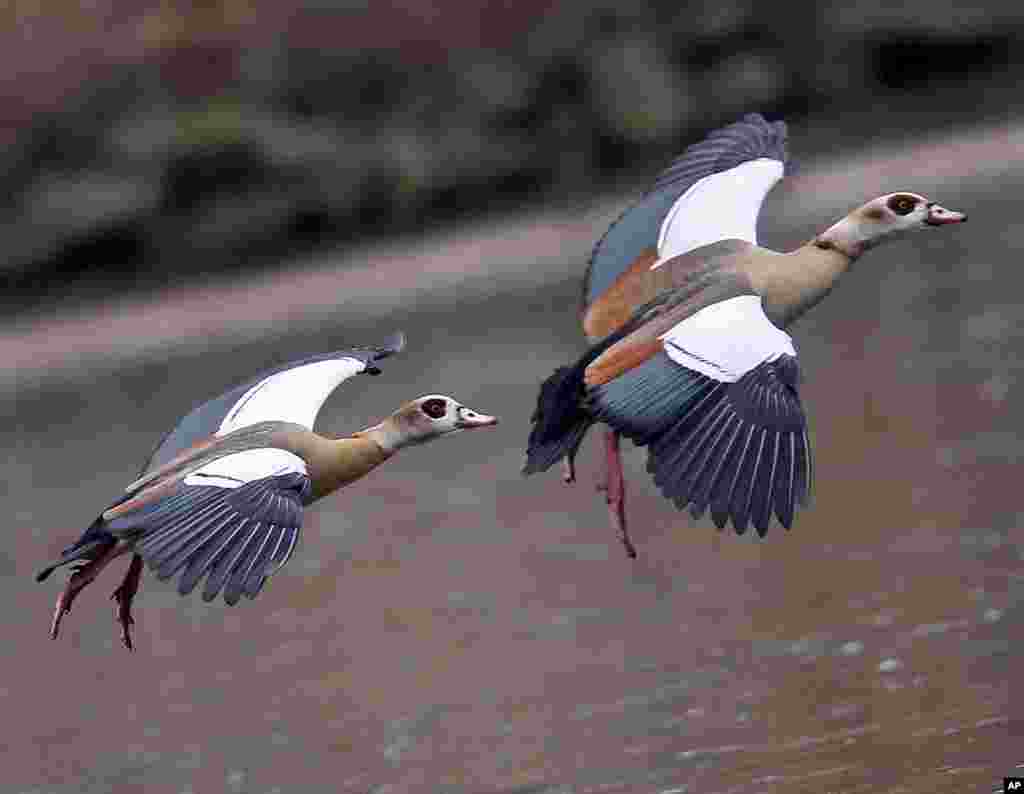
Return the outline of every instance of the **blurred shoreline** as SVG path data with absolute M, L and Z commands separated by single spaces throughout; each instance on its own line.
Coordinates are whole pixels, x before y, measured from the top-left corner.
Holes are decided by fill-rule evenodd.
M 461 0 L 204 1 L 14 0 L 0 8 L 0 185 L 0 404 L 6 409 L 0 479 L 12 526 L 0 555 L 7 637 L 0 705 L 19 722 L 5 739 L 0 794 L 184 794 L 230 791 L 306 794 L 586 794 L 840 790 L 847 794 L 953 794 L 991 789 L 1018 764 L 1022 724 L 1010 697 L 1024 651 L 1024 559 L 1016 494 L 1024 452 L 1018 409 L 1024 377 L 1024 324 L 1019 322 L 1019 197 L 1024 191 L 1024 4 L 948 1 L 742 0 L 467 3 Z M 787 120 L 795 169 L 767 198 L 757 234 L 767 247 L 788 250 L 871 196 L 906 188 L 970 215 L 970 223 L 913 236 L 866 257 L 795 331 L 816 457 L 816 495 L 795 529 L 734 537 L 672 509 L 644 470 L 644 449 L 624 444 L 630 522 L 640 557 L 624 559 L 594 485 L 602 468 L 596 433 L 579 456 L 579 484 L 519 475 L 538 379 L 580 354 L 579 281 L 595 238 L 686 144 L 750 111 Z M 35 566 L 63 547 L 104 507 L 185 407 L 273 364 L 356 343 L 376 343 L 398 328 L 408 332 L 408 353 L 385 361 L 384 377 L 354 379 L 323 405 L 321 431 L 350 434 L 416 395 L 443 392 L 502 418 L 491 432 L 409 452 L 309 513 L 295 559 L 254 604 L 231 611 L 205 604 L 149 576 L 138 600 L 137 655 L 120 649 L 106 583 L 84 593 L 58 644 L 46 638 L 57 584 L 32 585 Z
M 171 351 L 207 350 L 316 329 L 317 324 L 344 311 L 356 326 L 381 321 L 403 306 L 448 305 L 506 291 L 531 290 L 568 280 L 579 279 L 594 239 L 641 188 L 634 185 L 632 190 L 557 202 L 516 214 L 391 242 L 377 242 L 298 259 L 278 272 L 227 274 L 188 281 L 184 285 L 153 293 L 90 294 L 82 303 L 43 314 L 17 315 L 0 325 L 0 355 L 7 364 L 0 376 L 0 391 L 15 391 L 53 379 L 67 380 L 121 367 Z M 846 150 L 840 158 L 819 154 L 802 161 L 798 152 L 827 138 L 823 130 L 791 125 L 791 145 L 798 168 L 768 197 L 775 224 L 792 230 L 778 246 L 795 246 L 827 220 L 872 195 L 894 189 L 942 190 L 943 200 L 956 207 L 956 185 L 1024 170 L 1024 123 L 979 126 L 952 133 L 915 136 L 911 142 L 883 142 L 861 150 Z
M 641 183 L 704 132 L 752 111 L 826 131 L 797 142 L 795 154 L 907 139 L 926 130 L 963 128 L 1013 117 L 1023 68 L 1024 12 L 1011 4 L 902 3 L 795 3 L 784 12 L 747 0 L 691 4 L 684 14 L 655 2 L 572 4 L 541 0 L 510 6 L 435 0 L 406 4 L 261 4 L 220 0 L 201 5 L 143 2 L 128 14 L 107 0 L 86 7 L 46 0 L 12 4 L 0 42 L 14 68 L 0 80 L 0 128 L 8 143 L 0 153 L 0 228 L 6 253 L 0 267 L 0 309 L 7 317 L 47 310 L 64 299 L 114 292 L 141 293 L 220 276 L 239 278 L 283 268 L 323 251 L 416 235 L 422 230 L 494 218 Z

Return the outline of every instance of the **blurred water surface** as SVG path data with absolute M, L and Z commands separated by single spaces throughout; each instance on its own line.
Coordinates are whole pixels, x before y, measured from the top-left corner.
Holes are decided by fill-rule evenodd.
M 597 444 L 584 447 L 579 484 L 567 488 L 554 473 L 524 480 L 517 475 L 537 382 L 581 350 L 576 323 L 578 276 L 591 241 L 570 206 L 478 232 L 476 247 L 435 237 L 403 262 L 457 275 L 406 301 L 372 302 L 373 282 L 338 281 L 338 311 L 304 313 L 290 292 L 217 293 L 221 327 L 208 326 L 210 346 L 143 343 L 167 330 L 137 324 L 141 348 L 110 337 L 111 365 L 62 370 L 5 389 L 0 478 L 13 527 L 0 558 L 0 593 L 6 601 L 0 792 L 605 792 L 989 792 L 1019 763 L 1023 726 L 1009 694 L 1022 654 L 1021 514 L 1016 491 L 1023 449 L 1018 412 L 1021 362 L 1019 201 L 1024 171 L 997 146 L 999 162 L 936 163 L 929 177 L 913 149 L 863 162 L 856 173 L 811 168 L 768 200 L 764 239 L 778 248 L 796 245 L 843 207 L 861 203 L 873 177 L 924 193 L 971 216 L 964 227 L 894 243 L 865 257 L 832 296 L 796 329 L 817 453 L 815 502 L 792 531 L 739 539 L 674 511 L 648 482 L 641 450 L 627 450 L 629 510 L 641 558 L 630 562 L 615 543 L 596 493 Z M 319 427 L 339 434 L 363 427 L 411 396 L 440 390 L 503 419 L 499 427 L 408 452 L 310 512 L 295 559 L 255 602 L 232 609 L 177 597 L 169 586 L 145 579 L 137 608 L 137 654 L 119 648 L 107 580 L 82 594 L 57 644 L 45 637 L 57 585 L 33 586 L 31 572 L 86 524 L 131 477 L 157 438 L 189 405 L 270 363 L 353 342 L 373 342 L 399 327 L 409 333 L 409 351 L 385 363 L 383 376 L 349 383 L 325 407 Z M 493 251 L 499 266 L 491 281 L 457 276 Z M 537 242 L 536 256 L 508 247 L 512 238 Z M 291 323 L 273 296 L 288 295 Z
M 0 267 L 0 312 L 25 314 L 51 308 L 56 297 L 114 290 L 141 292 L 214 277 L 238 278 L 290 266 L 308 251 L 362 243 L 602 188 L 615 178 L 647 175 L 701 134 L 752 110 L 793 120 L 824 116 L 835 120 L 834 139 L 909 138 L 915 131 L 1003 116 L 1017 107 L 1024 64 L 1024 11 L 1018 3 L 941 0 L 789 2 L 784 8 L 748 0 L 697 0 L 691 3 L 535 0 L 510 3 L 416 0 L 401 3 L 219 0 L 205 2 L 13 0 L 0 6 L 0 47 L 7 66 L 0 75 L 0 231 L 5 245 Z

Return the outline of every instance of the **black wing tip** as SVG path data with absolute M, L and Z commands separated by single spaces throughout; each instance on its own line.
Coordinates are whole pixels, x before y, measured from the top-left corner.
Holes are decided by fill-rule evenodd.
M 784 145 L 788 136 L 788 128 L 785 121 L 781 120 L 769 121 L 764 115 L 755 112 L 744 115 L 739 121 L 724 128 L 740 126 L 753 126 L 768 137 L 769 141 L 777 145 Z
M 583 391 L 583 376 L 586 360 L 575 365 L 559 367 L 540 386 L 535 409 L 531 418 L 533 426 L 527 442 L 526 459 L 521 473 L 525 476 L 546 470 L 563 458 L 574 456 L 593 420 L 582 405 Z
M 693 520 L 699 520 L 710 507 L 712 520 L 720 530 L 730 523 L 739 536 L 753 526 L 760 538 L 767 534 L 773 515 L 784 529 L 791 530 L 799 510 L 809 506 L 812 480 L 812 451 L 796 386 L 800 375 L 795 357 L 786 356 L 779 360 L 764 363 L 719 393 L 718 406 L 708 407 L 699 423 L 696 410 L 653 441 L 647 466 L 661 492 L 680 509 L 688 507 Z M 735 434 L 726 430 L 737 425 L 747 428 L 747 440 L 741 448 L 734 447 Z M 725 411 L 731 419 L 714 418 Z M 684 449 L 693 450 L 685 454 L 678 452 Z
M 568 453 L 560 444 L 551 444 L 540 447 L 532 448 L 527 451 L 525 460 L 521 470 L 521 475 L 525 477 L 546 471 Z
M 769 121 L 759 113 L 748 113 L 736 121 L 713 129 L 702 138 L 689 146 L 657 177 L 648 194 L 670 188 L 677 189 L 691 185 L 695 179 L 722 170 L 728 169 L 753 159 L 768 158 L 781 162 L 785 173 L 789 173 L 792 162 L 787 153 L 787 127 L 784 121 Z
M 529 453 L 528 453 L 520 472 L 523 477 L 539 473 L 550 467 L 550 464 L 544 465 L 537 459 L 530 457 Z
M 521 472 L 524 477 L 545 471 L 561 460 L 567 458 L 571 461 L 575 458 L 577 451 L 592 423 L 589 419 L 581 419 L 562 437 L 543 442 L 538 442 L 532 438 L 525 457 Z
M 765 128 L 773 133 L 785 135 L 788 130 L 786 123 L 782 120 L 769 121 L 762 113 L 755 112 L 742 115 L 741 122 L 758 126 Z
M 379 346 L 364 349 L 359 351 L 364 362 L 364 368 L 361 373 L 373 376 L 380 375 L 382 370 L 373 363 L 401 352 L 406 348 L 406 337 L 403 332 L 398 331 L 387 338 L 384 343 Z
M 401 331 L 397 331 L 387 338 L 383 344 L 374 350 L 374 355 L 373 360 L 379 360 L 401 352 L 405 349 L 407 341 L 405 333 Z
M 758 524 L 751 521 L 749 517 L 737 516 L 732 510 L 722 513 L 715 513 L 706 506 L 695 503 L 686 497 L 674 496 L 666 488 L 660 488 L 665 498 L 672 502 L 678 511 L 688 513 L 693 521 L 700 521 L 706 513 L 717 530 L 723 530 L 730 525 L 737 536 L 743 536 L 752 526 L 759 538 L 766 538 L 772 522 L 770 518 L 768 524 Z M 796 517 L 795 512 L 793 516 L 774 516 L 780 526 L 789 532 Z
M 43 582 L 58 568 L 81 559 L 88 559 L 91 552 L 103 545 L 115 541 L 115 537 L 100 526 L 102 520 L 98 519 L 83 533 L 81 538 L 75 543 L 64 549 L 59 559 L 53 560 L 35 574 L 34 578 L 36 582 Z
M 733 137 L 739 133 L 746 141 L 745 145 L 749 150 L 749 154 L 776 159 L 783 163 L 785 169 L 788 173 L 791 163 L 787 150 L 788 128 L 783 120 L 770 121 L 759 113 L 748 113 L 738 121 L 720 128 L 709 135 L 709 139 L 719 136 Z

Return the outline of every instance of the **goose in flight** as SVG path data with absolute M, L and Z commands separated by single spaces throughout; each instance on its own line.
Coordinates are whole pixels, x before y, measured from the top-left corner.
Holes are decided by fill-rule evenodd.
M 205 579 L 201 597 L 208 602 L 220 595 L 231 606 L 243 595 L 251 599 L 260 593 L 268 578 L 286 565 L 296 547 L 305 507 L 364 476 L 402 449 L 465 430 L 496 425 L 497 418 L 473 411 L 447 395 L 427 395 L 407 403 L 378 424 L 347 436 L 332 438 L 312 431 L 322 404 L 337 387 L 357 374 L 379 375 L 378 361 L 404 349 L 404 335 L 397 334 L 380 347 L 350 348 L 295 361 L 260 374 L 190 411 L 158 444 L 138 478 L 56 559 L 37 574 L 37 582 L 45 579 L 58 567 L 74 563 L 74 571 L 57 601 L 50 634 L 56 640 L 62 620 L 76 597 L 114 559 L 129 552 L 133 555 L 123 582 L 113 593 L 123 644 L 133 649 L 131 605 L 145 564 L 162 580 L 178 577 L 177 592 L 187 596 Z
M 799 389 L 797 353 L 787 328 L 828 294 L 842 274 L 869 249 L 912 232 L 964 222 L 966 215 L 947 209 L 917 193 L 903 190 L 872 199 L 793 251 L 777 252 L 757 245 L 756 226 L 762 202 L 787 169 L 786 126 L 752 113 L 690 147 L 656 179 L 653 186 L 614 222 L 593 249 L 583 286 L 582 328 L 591 347 L 574 363 L 559 369 L 542 384 L 529 437 L 524 474 L 542 471 L 562 460 L 565 481 L 574 481 L 574 456 L 588 429 L 597 422 L 606 425 L 604 490 L 611 520 L 630 557 L 637 556 L 625 524 L 624 483 L 619 450 L 620 434 L 648 448 L 647 468 L 665 497 L 697 519 L 707 511 L 719 529 L 730 521 L 739 534 L 752 524 L 763 537 L 773 514 L 788 530 L 799 507 L 807 505 L 812 479 L 812 456 Z

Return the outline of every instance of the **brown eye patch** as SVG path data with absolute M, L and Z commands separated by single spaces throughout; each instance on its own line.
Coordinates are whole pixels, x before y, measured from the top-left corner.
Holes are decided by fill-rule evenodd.
M 444 416 L 446 412 L 446 401 L 438 398 L 434 398 L 424 402 L 421 406 L 422 412 L 434 419 L 438 419 Z
M 899 215 L 906 215 L 913 211 L 917 204 L 917 201 L 914 197 L 906 195 L 895 195 L 888 200 L 887 205 L 893 212 Z

